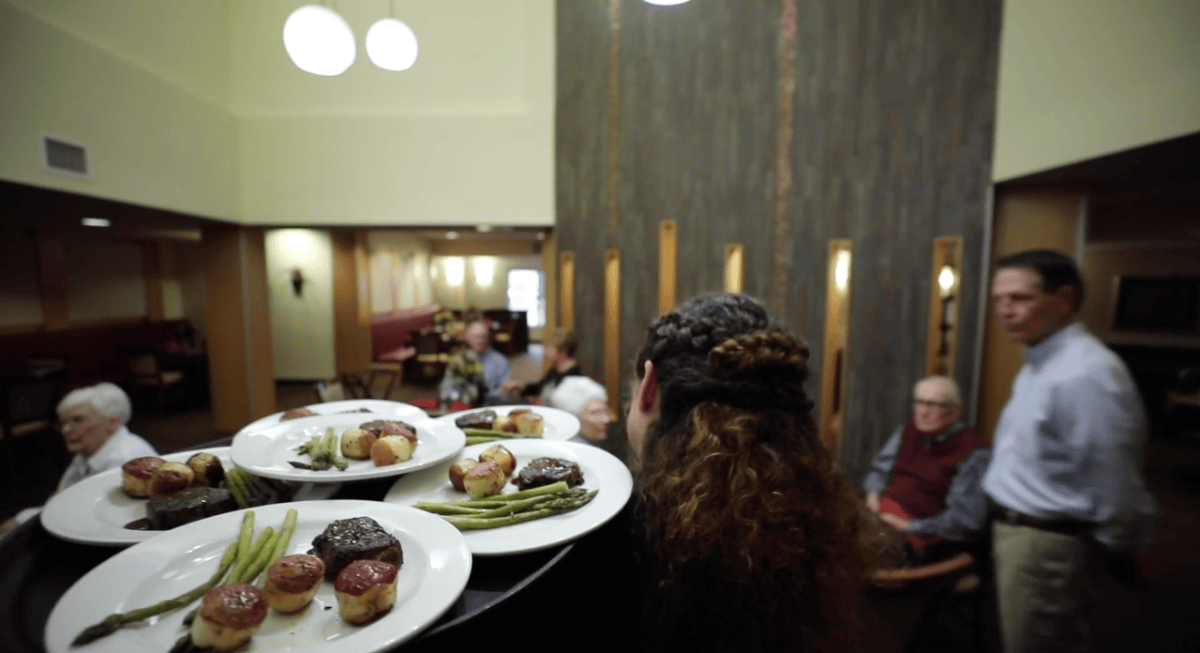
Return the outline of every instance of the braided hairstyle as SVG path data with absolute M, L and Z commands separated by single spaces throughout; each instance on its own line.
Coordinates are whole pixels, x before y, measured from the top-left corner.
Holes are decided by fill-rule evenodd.
M 863 511 L 853 487 L 821 442 L 803 386 L 808 377 L 806 344 L 776 323 L 759 302 L 742 294 L 697 297 L 652 324 L 636 368 L 641 375 L 646 361 L 654 362 L 658 378 L 658 419 L 648 427 L 635 509 L 643 558 L 643 635 L 661 646 L 692 639 L 704 650 L 843 650 L 851 642 L 859 596 L 874 564 L 873 552 L 864 535 Z

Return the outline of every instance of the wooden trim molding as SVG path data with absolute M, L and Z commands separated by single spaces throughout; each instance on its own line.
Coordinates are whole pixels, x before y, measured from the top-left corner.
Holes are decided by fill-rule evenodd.
M 620 307 L 621 257 L 618 249 L 608 249 L 605 254 L 604 328 L 605 366 L 606 387 L 610 400 L 620 396 Z
M 573 252 L 565 251 L 559 255 L 559 293 L 560 300 L 559 311 L 559 324 L 563 330 L 574 330 L 574 296 L 575 274 L 575 258 Z
M 739 293 L 743 292 L 744 268 L 744 245 L 740 243 L 732 243 L 725 246 L 724 255 L 724 292 L 729 293 Z
M 849 352 L 848 347 L 851 289 L 852 253 L 851 240 L 830 240 L 827 270 L 827 293 L 822 372 L 821 411 L 821 432 L 823 441 L 840 462 L 842 455 L 841 446 L 844 429 L 845 401 L 847 386 Z
M 676 220 L 665 220 L 660 222 L 659 235 L 660 242 L 659 257 L 659 315 L 664 315 L 672 310 L 677 302 L 676 288 L 677 258 L 677 242 L 678 226 Z
M 926 361 L 926 375 L 941 375 L 953 377 L 959 341 L 959 310 L 961 303 L 963 238 L 959 236 L 946 236 L 933 239 L 930 284 L 930 297 Z
M 146 305 L 146 316 L 149 321 L 160 321 L 164 320 L 163 262 L 162 242 L 152 240 L 141 242 L 142 254 L 144 289 Z

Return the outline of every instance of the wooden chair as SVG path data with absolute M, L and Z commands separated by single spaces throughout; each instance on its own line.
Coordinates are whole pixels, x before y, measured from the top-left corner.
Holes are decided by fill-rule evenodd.
M 403 368 L 406 361 L 417 355 L 416 347 L 405 347 L 394 351 L 382 354 L 379 359 L 371 363 L 365 389 L 368 397 L 375 383 L 376 377 L 381 374 L 388 376 L 388 383 L 381 397 L 385 400 L 389 399 L 394 388 L 398 388 L 402 384 L 403 376 Z
M 160 414 L 166 412 L 168 392 L 184 390 L 185 375 L 179 370 L 163 370 L 157 353 L 152 351 L 131 351 L 127 353 L 129 381 L 133 393 L 144 392 L 153 392 L 157 399 L 157 403 Z
M 970 595 L 972 631 L 975 648 L 981 653 L 986 650 L 985 606 L 986 590 L 982 587 L 991 570 L 980 561 L 988 559 L 986 552 L 972 552 L 964 551 L 950 558 L 922 566 L 880 570 L 872 577 L 873 584 L 879 591 L 927 593 L 931 597 L 928 603 L 917 616 L 905 649 L 913 652 L 925 650 L 923 640 L 940 609 L 959 598 Z
M 14 377 L 0 381 L 0 446 L 7 461 L 10 485 L 15 488 L 17 481 L 17 471 L 14 439 L 25 435 L 53 430 L 56 419 L 56 406 L 60 385 L 60 376 L 55 374 L 38 377 Z

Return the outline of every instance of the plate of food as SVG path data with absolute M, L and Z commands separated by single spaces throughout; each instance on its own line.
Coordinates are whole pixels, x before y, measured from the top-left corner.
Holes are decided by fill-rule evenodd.
M 465 444 L 464 432 L 453 424 L 431 419 L 423 414 L 418 418 L 382 417 L 356 413 L 339 413 L 286 421 L 258 431 L 239 433 L 233 437 L 230 455 L 236 465 L 258 476 L 288 481 L 330 483 L 390 477 L 426 468 L 452 458 L 458 454 Z
M 381 418 L 417 420 L 428 416 L 421 408 L 404 403 L 386 400 L 366 399 L 353 399 L 320 403 L 275 413 L 259 419 L 242 428 L 237 434 L 259 431 L 284 422 L 308 417 L 349 413 L 371 413 Z
M 172 530 L 126 549 L 96 567 L 67 590 L 52 610 L 45 631 L 46 648 L 53 653 L 129 652 L 163 653 L 187 635 L 198 645 L 243 646 L 224 638 L 250 637 L 248 650 L 304 650 L 313 653 L 366 653 L 391 649 L 433 624 L 462 594 L 470 574 L 472 559 L 461 533 L 438 517 L 406 507 L 375 502 L 334 500 L 276 504 L 255 508 L 252 528 L 260 537 L 268 527 L 286 531 L 289 510 L 294 508 L 291 536 L 276 563 L 239 568 L 237 545 L 246 523 L 246 511 L 228 513 Z M 197 598 L 180 608 L 127 624 L 86 644 L 72 646 L 77 636 L 111 616 L 151 606 L 190 592 Z M 234 563 L 225 565 L 227 550 L 234 549 Z M 191 627 L 183 622 L 197 608 Z M 205 591 L 214 575 L 216 587 Z M 251 587 L 231 583 L 250 580 Z
M 217 447 L 162 455 L 156 460 L 176 464 L 166 468 L 148 458 L 129 461 L 130 471 L 123 468 L 111 469 L 86 478 L 51 497 L 40 514 L 41 523 L 49 532 L 62 539 L 83 544 L 122 546 L 136 544 L 182 523 L 238 509 L 227 483 L 220 479 L 234 467 L 230 457 L 230 447 Z M 278 491 L 274 497 L 259 496 L 262 501 L 298 501 L 328 499 L 338 490 L 339 485 L 302 483 L 269 483 L 264 486 L 255 480 L 255 485 L 268 492 Z M 151 500 L 149 491 L 157 476 L 162 487 Z M 177 464 L 192 470 L 192 476 L 185 484 L 186 473 Z M 215 487 L 214 492 L 203 488 Z
M 472 553 L 479 556 L 502 556 L 536 551 L 567 543 L 595 530 L 614 517 L 624 507 L 632 493 L 632 475 L 624 463 L 610 453 L 585 443 L 517 439 L 467 446 L 460 458 L 399 478 L 386 495 L 384 501 L 433 511 L 449 522 L 459 524 Z M 496 509 L 492 503 L 523 503 L 519 510 Z
M 581 428 L 580 420 L 569 412 L 551 407 L 534 405 L 510 405 L 475 409 L 444 415 L 435 419 L 462 428 L 469 439 L 468 444 L 515 437 L 532 438 L 555 441 L 569 440 L 579 433 Z

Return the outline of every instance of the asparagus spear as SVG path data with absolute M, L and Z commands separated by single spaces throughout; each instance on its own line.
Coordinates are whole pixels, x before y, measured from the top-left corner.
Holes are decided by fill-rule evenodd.
M 463 429 L 464 434 L 469 437 L 486 437 L 494 439 L 513 439 L 540 438 L 540 435 L 531 435 L 512 432 L 468 427 Z
M 464 516 L 442 515 L 443 518 L 461 530 L 472 530 L 493 528 L 511 525 L 539 519 L 559 514 L 582 507 L 591 501 L 598 491 L 585 491 L 582 495 L 571 496 L 558 498 L 554 497 L 537 505 L 535 509 L 502 516 L 487 518 L 481 518 Z
M 207 591 L 218 584 L 232 565 L 237 554 L 239 541 L 234 541 L 226 548 L 218 570 L 206 583 L 181 595 L 154 605 L 124 613 L 110 615 L 100 622 L 83 630 L 72 642 L 72 646 L 82 646 L 111 634 L 123 626 L 185 606 L 198 599 Z

